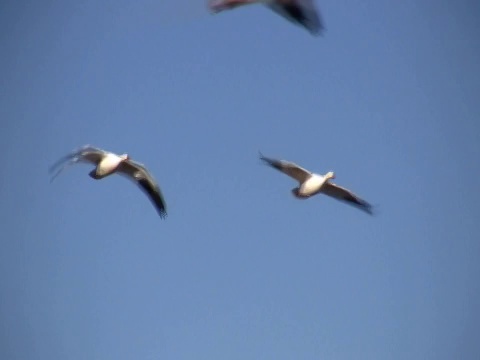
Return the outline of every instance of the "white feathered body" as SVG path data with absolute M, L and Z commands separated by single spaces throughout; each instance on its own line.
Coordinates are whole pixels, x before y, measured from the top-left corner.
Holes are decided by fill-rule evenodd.
M 309 178 L 304 182 L 300 184 L 300 186 L 292 190 L 295 196 L 301 198 L 305 198 L 309 197 L 318 193 L 327 180 L 327 178 L 323 176 L 316 174 L 312 174 L 310 178 Z
M 95 171 L 95 175 L 97 179 L 100 179 L 108 176 L 114 173 L 120 164 L 124 159 L 116 154 L 111 153 L 106 155 L 105 156 L 97 165 Z

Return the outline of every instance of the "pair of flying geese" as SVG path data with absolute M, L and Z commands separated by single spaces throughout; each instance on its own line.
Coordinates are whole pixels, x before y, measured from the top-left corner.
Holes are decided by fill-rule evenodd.
M 51 166 L 50 171 L 52 175 L 51 182 L 68 166 L 78 163 L 90 163 L 96 166 L 89 174 L 92 179 L 99 180 L 115 173 L 126 176 L 135 182 L 149 197 L 159 214 L 161 218 L 165 218 L 167 214 L 166 202 L 156 181 L 144 165 L 132 160 L 128 154 L 119 155 L 92 146 L 86 145 L 62 158 Z M 306 199 L 314 195 L 321 193 L 354 206 L 372 215 L 372 206 L 367 202 L 348 190 L 329 181 L 335 178 L 333 171 L 323 175 L 315 174 L 291 162 L 264 157 L 260 152 L 260 159 L 270 166 L 282 172 L 298 181 L 299 186 L 291 190 L 294 196 L 300 199 Z
M 208 5 L 209 9 L 214 13 L 218 13 L 226 10 L 230 10 L 241 6 L 258 3 L 262 3 L 278 14 L 284 17 L 292 22 L 304 27 L 306 29 L 313 35 L 320 35 L 324 29 L 324 25 L 320 13 L 315 6 L 313 0 L 209 0 Z
M 137 183 L 140 188 L 147 194 L 162 218 L 167 217 L 166 203 L 157 183 L 143 164 L 133 161 L 128 154 L 119 155 L 91 146 L 87 145 L 62 158 L 50 168 L 50 172 L 53 173 L 52 180 L 61 173 L 66 166 L 81 162 L 94 164 L 96 167 L 88 174 L 94 179 L 99 180 L 116 173 L 126 176 Z M 291 162 L 268 158 L 260 154 L 260 159 L 270 166 L 284 173 L 298 181 L 299 186 L 291 190 L 293 195 L 300 199 L 305 199 L 317 194 L 322 193 L 356 207 L 372 215 L 372 206 L 367 202 L 348 190 L 329 181 L 336 177 L 332 171 L 324 175 L 315 174 Z M 208 5 L 211 11 L 215 13 L 236 8 L 240 6 L 258 3 L 263 3 L 272 10 L 306 29 L 311 33 L 315 35 L 321 34 L 324 29 L 323 21 L 312 0 L 209 0 Z

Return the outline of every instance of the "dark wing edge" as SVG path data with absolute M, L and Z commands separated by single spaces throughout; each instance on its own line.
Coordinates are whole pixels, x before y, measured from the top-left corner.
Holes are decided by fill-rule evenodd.
M 373 216 L 373 206 L 369 203 L 348 190 L 333 183 L 327 182 L 324 186 L 321 192 L 340 201 L 344 202 L 357 208 Z
M 259 156 L 260 160 L 271 167 L 272 167 L 279 171 L 283 172 L 283 167 L 281 161 L 264 156 L 261 152 L 259 152 Z
M 260 156 L 260 160 L 261 160 L 268 165 L 273 168 L 296 180 L 301 183 L 302 182 L 309 178 L 313 174 L 307 170 L 292 162 L 287 161 L 283 160 L 278 160 L 266 157 L 259 151 Z
M 324 22 L 320 13 L 314 4 L 312 0 L 300 1 L 300 4 L 290 5 L 283 5 L 275 3 L 271 4 L 266 4 L 271 10 L 284 17 L 292 22 L 300 25 L 307 29 L 311 34 L 317 36 L 322 35 L 325 30 Z
M 132 160 L 122 162 L 121 168 L 120 166 L 119 170 L 119 174 L 127 175 L 130 179 L 135 181 L 142 191 L 148 196 L 152 203 L 155 207 L 160 217 L 164 220 L 167 216 L 167 210 L 166 203 L 164 199 L 163 195 L 155 179 L 151 176 L 149 172 L 144 165 Z
M 158 186 L 152 186 L 152 184 L 149 180 L 144 178 L 139 178 L 137 182 L 140 188 L 148 195 L 152 202 L 155 206 L 160 217 L 164 220 L 167 216 L 166 205 L 162 194 Z

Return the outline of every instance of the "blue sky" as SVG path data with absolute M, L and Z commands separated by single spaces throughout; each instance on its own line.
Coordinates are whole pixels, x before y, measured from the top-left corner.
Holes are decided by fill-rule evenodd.
M 211 16 L 201 1 L 32 1 L 6 1 L 0 4 L 0 149 L 2 153 L 0 271 L 0 358 L 5 359 L 431 359 L 479 359 L 480 318 L 479 165 L 480 146 L 480 51 L 477 1 L 318 1 L 328 31 L 319 39 L 259 5 Z M 50 185 L 47 169 L 57 158 L 86 143 L 129 155 L 146 164 L 163 188 L 170 216 L 162 222 L 146 197 L 123 177 L 113 177 L 97 182 L 88 178 L 89 165 L 72 167 Z M 378 215 L 374 217 L 323 196 L 300 202 L 289 193 L 295 182 L 258 162 L 258 150 L 269 156 L 291 160 L 315 172 L 336 171 L 338 184 L 346 186 L 377 206 Z

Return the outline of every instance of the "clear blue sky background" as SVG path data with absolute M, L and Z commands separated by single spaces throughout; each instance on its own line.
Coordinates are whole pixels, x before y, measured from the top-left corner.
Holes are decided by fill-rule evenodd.
M 154 0 L 20 1 L 6 0 L 0 4 L 0 149 L 3 157 L 0 181 L 0 359 L 29 359 L 208 359 L 480 359 L 480 209 L 480 123 L 480 30 L 478 1 L 433 0 L 318 2 L 328 30 L 323 38 L 317 38 L 259 5 L 211 16 L 202 1 Z M 97 182 L 88 178 L 89 165 L 73 166 L 51 185 L 46 168 L 63 155 L 86 143 L 129 155 L 146 164 L 160 183 L 168 204 L 169 218 L 162 222 L 146 197 L 123 177 L 113 177 Z M 319 173 L 335 170 L 338 184 L 348 187 L 379 207 L 375 218 L 323 196 L 300 202 L 289 193 L 296 183 L 284 175 L 259 164 L 258 149 L 270 156 L 288 159 Z

